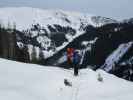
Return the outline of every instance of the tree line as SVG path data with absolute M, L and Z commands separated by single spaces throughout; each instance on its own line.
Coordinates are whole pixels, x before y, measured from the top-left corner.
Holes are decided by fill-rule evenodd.
M 9 59 L 11 60 L 15 60 L 23 62 L 29 62 L 29 57 L 28 48 L 26 46 L 22 48 L 19 48 L 17 44 L 17 38 L 16 40 L 17 36 L 16 38 L 17 30 L 16 31 L 15 27 L 11 29 L 10 27 L 6 28 L 5 28 L 0 25 L 0 57 L 3 58 Z

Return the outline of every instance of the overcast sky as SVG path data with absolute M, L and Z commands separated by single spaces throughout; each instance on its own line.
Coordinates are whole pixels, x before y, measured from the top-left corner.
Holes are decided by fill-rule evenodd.
M 19 6 L 34 7 L 38 8 L 51 9 L 61 9 L 71 11 L 77 11 L 81 12 L 88 13 L 96 15 L 100 15 L 106 17 L 111 17 L 117 19 L 117 20 L 124 19 L 128 18 L 133 17 L 133 0 L 0 0 L 0 7 L 4 7 Z

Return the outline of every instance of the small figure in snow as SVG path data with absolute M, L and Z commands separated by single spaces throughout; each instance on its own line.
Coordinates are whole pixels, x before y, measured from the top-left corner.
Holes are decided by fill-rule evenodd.
M 78 50 L 74 50 L 73 48 L 67 48 L 67 61 L 69 65 L 73 68 L 74 68 L 74 75 L 77 76 L 78 75 L 78 71 L 81 58 L 81 57 Z
M 74 75 L 77 76 L 78 74 L 78 70 L 80 66 L 79 66 L 81 58 L 81 55 L 80 55 L 78 50 L 75 50 L 73 54 L 73 61 L 74 71 Z

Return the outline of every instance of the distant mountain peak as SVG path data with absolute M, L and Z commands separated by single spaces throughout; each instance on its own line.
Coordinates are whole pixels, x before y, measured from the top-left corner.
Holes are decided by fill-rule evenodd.
M 116 23 L 117 21 L 108 18 L 97 16 L 75 12 L 72 11 L 72 12 L 60 10 L 45 10 L 37 8 L 25 7 L 7 7 L 5 8 L 0 8 L 0 22 L 4 24 L 6 26 L 9 22 L 11 23 L 15 23 L 17 27 L 18 30 L 24 30 L 29 29 L 31 25 L 35 22 L 40 24 L 41 26 L 46 27 L 48 26 L 46 25 L 50 25 L 57 24 L 63 26 L 69 26 L 77 30 L 80 28 L 81 24 L 88 25 L 90 25 L 95 26 L 100 25 L 98 26 L 110 23 Z

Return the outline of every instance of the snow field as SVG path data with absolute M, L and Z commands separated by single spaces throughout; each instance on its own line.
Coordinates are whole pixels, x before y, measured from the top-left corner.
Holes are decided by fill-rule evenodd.
M 73 74 L 73 70 L 68 70 L 54 67 L 50 66 L 42 66 L 31 64 L 26 64 L 8 60 L 0 59 L 0 100 L 83 100 L 81 99 L 88 100 L 133 100 L 133 83 L 116 77 L 113 75 L 108 74 L 105 72 L 101 70 L 96 71 L 96 72 L 91 70 L 91 69 L 81 69 L 78 77 L 74 77 Z M 103 78 L 103 82 L 100 82 L 96 79 L 99 72 Z M 67 79 L 71 84 L 72 82 L 72 86 L 66 86 L 64 83 L 64 79 Z

